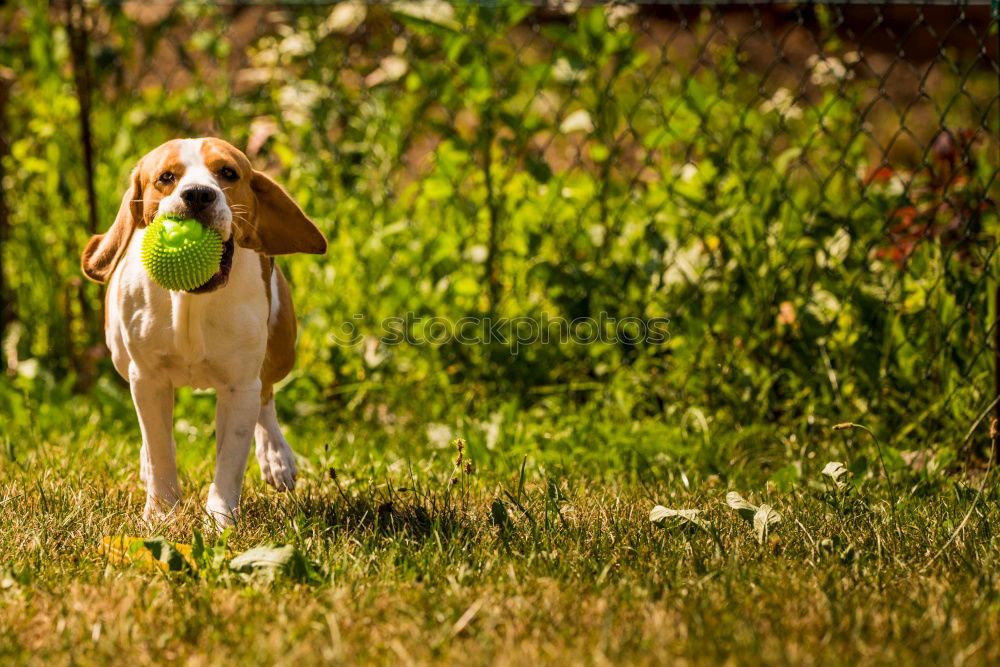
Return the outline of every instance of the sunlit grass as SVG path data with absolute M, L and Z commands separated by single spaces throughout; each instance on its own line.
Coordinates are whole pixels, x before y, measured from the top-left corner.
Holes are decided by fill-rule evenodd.
M 1000 658 L 996 637 L 1000 626 L 998 511 L 996 483 L 988 483 L 982 500 L 964 479 L 898 471 L 895 480 L 903 491 L 893 514 L 885 479 L 873 472 L 860 479 L 822 475 L 820 461 L 786 492 L 745 475 L 672 478 L 653 469 L 619 480 L 578 474 L 571 466 L 511 465 L 498 470 L 476 462 L 468 472 L 453 450 L 428 450 L 401 465 L 332 464 L 346 453 L 304 443 L 303 480 L 294 494 L 278 495 L 262 484 L 251 465 L 241 524 L 227 539 L 230 554 L 264 543 L 290 543 L 315 565 L 315 576 L 305 580 L 246 578 L 221 565 L 192 574 L 171 574 L 112 564 L 97 550 L 103 535 L 160 535 L 186 543 L 204 526 L 200 507 L 211 472 L 211 453 L 192 442 L 183 479 L 188 498 L 168 524 L 149 529 L 139 521 L 143 498 L 133 454 L 115 437 L 96 437 L 80 444 L 36 445 L 17 463 L 0 456 L 4 471 L 0 489 L 0 658 L 18 663 L 191 662 L 197 663 L 365 661 L 521 664 L 541 660 L 567 663 L 735 662 L 988 664 Z M 726 492 L 736 490 L 753 504 L 767 502 L 782 516 L 764 539 L 725 502 Z M 714 532 L 650 524 L 649 513 L 655 504 L 700 510 Z M 971 507 L 970 520 L 955 532 Z

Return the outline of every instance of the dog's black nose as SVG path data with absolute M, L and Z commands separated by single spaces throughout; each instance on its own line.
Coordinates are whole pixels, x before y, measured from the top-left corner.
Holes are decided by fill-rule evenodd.
M 192 214 L 201 211 L 216 200 L 217 195 L 215 189 L 205 186 L 190 186 L 181 192 L 180 196 L 187 205 Z

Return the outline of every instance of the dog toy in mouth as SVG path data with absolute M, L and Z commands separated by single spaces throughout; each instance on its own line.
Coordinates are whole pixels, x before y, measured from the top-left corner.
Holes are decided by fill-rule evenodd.
M 158 216 L 147 228 L 141 245 L 141 260 L 147 272 L 156 283 L 169 290 L 192 290 L 203 285 L 211 279 L 219 269 L 223 251 L 223 243 L 218 232 L 192 219 L 184 219 L 176 215 L 165 214 Z

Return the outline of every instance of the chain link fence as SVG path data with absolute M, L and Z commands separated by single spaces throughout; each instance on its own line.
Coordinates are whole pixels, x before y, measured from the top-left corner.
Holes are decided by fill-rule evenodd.
M 0 7 L 4 63 L 2 239 L 4 358 L 11 377 L 41 368 L 86 390 L 107 370 L 101 346 L 100 289 L 79 279 L 77 259 L 88 234 L 111 223 L 127 174 L 140 155 L 176 135 L 227 138 L 285 184 L 333 241 L 328 258 L 288 260 L 302 323 L 300 376 L 294 382 L 299 403 L 364 402 L 394 384 L 486 396 L 509 390 L 535 402 L 556 392 L 580 401 L 600 395 L 624 411 L 739 430 L 754 439 L 759 424 L 795 424 L 803 429 L 844 420 L 869 420 L 892 442 L 947 443 L 953 454 L 978 441 L 965 433 L 997 405 L 997 315 L 998 65 L 996 16 L 985 3 L 456 3 L 435 1 L 385 3 L 57 3 L 41 8 Z M 386 320 L 408 313 L 454 322 L 469 316 L 532 320 L 669 319 L 669 337 L 653 345 L 635 335 L 594 344 L 524 345 L 512 356 L 509 341 L 390 346 L 380 334 Z M 348 323 L 357 330 L 359 345 L 336 344 L 329 335 Z

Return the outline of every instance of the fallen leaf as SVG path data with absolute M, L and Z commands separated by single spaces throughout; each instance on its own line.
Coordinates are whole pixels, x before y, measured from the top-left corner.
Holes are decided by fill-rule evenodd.
M 728 492 L 726 498 L 726 502 L 732 509 L 736 510 L 743 519 L 752 524 L 758 507 L 747 502 L 738 492 Z
M 842 462 L 832 461 L 826 464 L 822 470 L 822 474 L 831 478 L 835 483 L 838 488 L 843 488 L 846 484 L 846 482 L 841 480 L 842 476 L 849 475 L 849 471 Z
M 757 510 L 754 515 L 753 520 L 754 527 L 757 533 L 758 543 L 763 544 L 766 540 L 771 526 L 777 524 L 781 519 L 781 515 L 770 506 L 766 504 L 762 504 Z
M 700 516 L 704 511 L 696 509 L 683 509 L 677 510 L 658 505 L 651 510 L 649 517 L 650 522 L 661 525 L 689 523 L 707 531 L 711 529 L 711 524 Z
M 98 552 L 107 557 L 110 563 L 121 566 L 132 564 L 144 569 L 158 569 L 163 572 L 172 571 L 181 571 L 188 572 L 197 570 L 193 562 L 191 545 L 187 544 L 171 542 L 159 537 L 147 538 L 140 538 L 124 536 L 104 536 Z
M 281 575 L 296 579 L 304 579 L 308 578 L 310 571 L 309 563 L 300 551 L 292 545 L 266 544 L 251 549 L 238 555 L 231 560 L 229 564 L 230 569 L 240 573 L 250 575 L 262 573 L 271 578 Z

